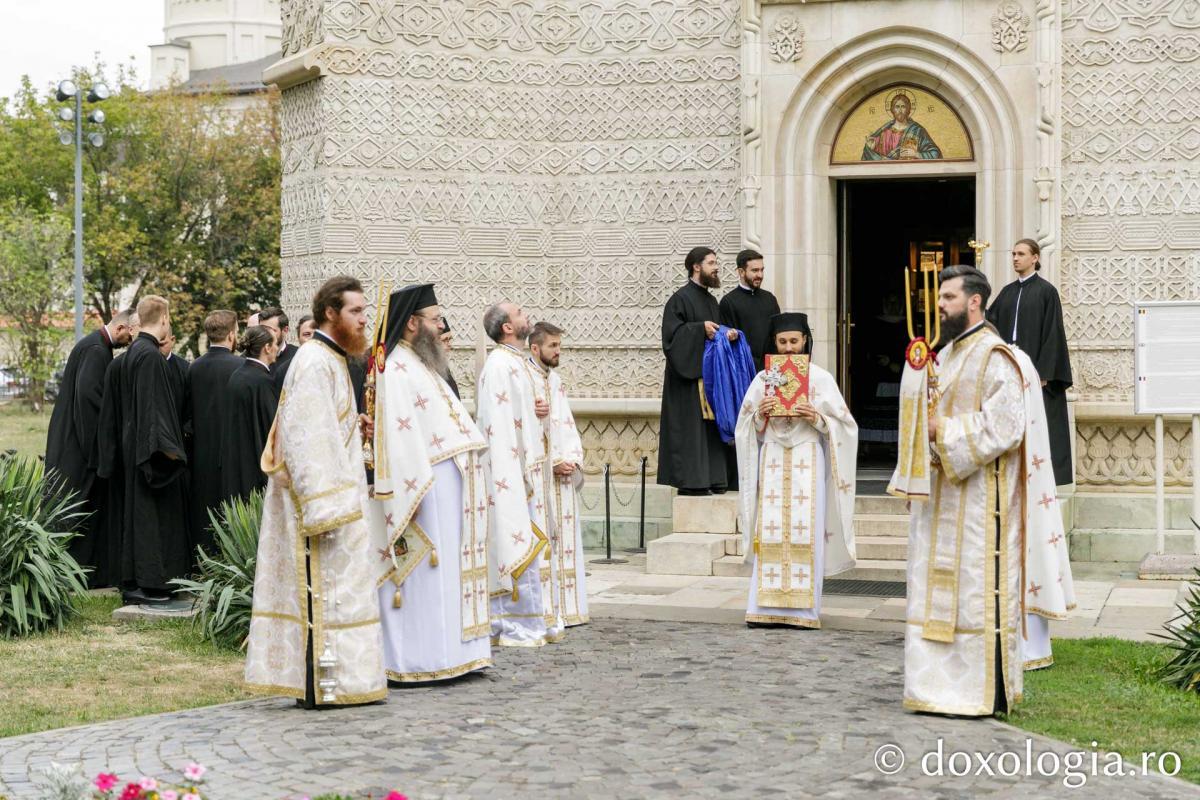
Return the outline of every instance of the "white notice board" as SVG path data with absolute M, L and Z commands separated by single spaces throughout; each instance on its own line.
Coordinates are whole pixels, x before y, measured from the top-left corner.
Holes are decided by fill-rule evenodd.
M 1179 414 L 1190 415 L 1200 413 L 1200 301 L 1147 301 L 1134 303 L 1135 413 L 1153 415 Z

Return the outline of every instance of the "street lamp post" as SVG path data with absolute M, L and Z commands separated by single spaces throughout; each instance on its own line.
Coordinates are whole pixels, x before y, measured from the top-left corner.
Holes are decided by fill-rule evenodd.
M 74 281 L 75 339 L 79 340 L 83 335 L 83 215 L 82 194 L 83 190 L 82 171 L 83 149 L 83 93 L 72 80 L 64 80 L 58 84 L 56 95 L 58 102 L 73 100 L 74 108 L 68 106 L 60 110 L 59 117 L 65 122 L 74 122 L 74 134 L 64 131 L 60 133 L 60 141 L 64 144 L 74 144 Z M 109 90 L 104 83 L 96 83 L 88 91 L 86 100 L 90 103 L 98 103 L 108 98 Z M 102 109 L 92 109 L 86 119 L 95 124 L 102 124 L 105 118 Z M 94 131 L 88 135 L 88 142 L 95 147 L 101 147 L 104 141 L 102 132 Z

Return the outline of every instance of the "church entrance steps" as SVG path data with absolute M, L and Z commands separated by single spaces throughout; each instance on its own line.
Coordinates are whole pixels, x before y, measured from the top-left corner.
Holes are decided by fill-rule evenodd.
M 730 537 L 708 533 L 683 532 L 671 534 L 647 543 L 646 572 L 650 574 L 713 576 L 713 562 L 726 556 L 726 539 Z
M 860 552 L 857 559 L 856 567 L 843 573 L 838 574 L 837 578 L 852 580 L 887 581 L 906 581 L 906 560 L 876 559 L 864 558 Z
M 752 564 L 743 561 L 742 555 L 727 555 L 713 562 L 713 575 L 720 577 L 750 577 L 752 570 Z
M 907 517 L 908 513 L 904 499 L 887 495 L 871 495 L 857 494 L 855 504 L 855 515 L 893 515 Z
M 907 539 L 894 536 L 870 536 L 856 535 L 855 539 L 856 547 L 856 554 L 858 559 L 895 561 L 903 563 L 907 558 Z
M 855 514 L 854 523 L 855 537 L 872 536 L 882 536 L 907 539 L 909 523 L 908 515 L 862 514 Z
M 672 511 L 674 533 L 703 533 L 732 534 L 737 532 L 737 515 L 738 495 L 734 492 L 722 495 L 700 496 L 684 496 L 678 495 L 674 498 Z

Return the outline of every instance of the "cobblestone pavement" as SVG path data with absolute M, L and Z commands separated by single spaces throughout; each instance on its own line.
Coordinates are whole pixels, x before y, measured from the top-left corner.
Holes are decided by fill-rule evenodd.
M 267 699 L 0 740 L 0 791 L 17 800 L 33 796 L 30 773 L 52 761 L 83 762 L 91 775 L 104 766 L 126 776 L 169 774 L 194 759 L 209 767 L 209 796 L 215 800 L 245 800 L 394 786 L 414 800 L 433 798 L 712 798 L 1014 797 L 1199 797 L 1200 788 L 1159 777 L 1092 778 L 1083 790 L 1064 789 L 1062 777 L 1016 777 L 922 776 L 920 757 L 943 740 L 943 752 L 1025 753 L 1027 734 L 997 723 L 912 714 L 901 710 L 902 641 L 888 632 L 762 630 L 728 625 L 602 619 L 569 631 L 566 642 L 539 650 L 506 649 L 498 654 L 498 668 L 448 684 L 393 690 L 385 705 L 304 713 L 288 701 Z M 888 743 L 900 745 L 909 763 L 897 774 L 885 777 L 875 768 L 875 750 Z M 1031 753 L 1067 753 L 1069 745 L 1034 737 Z

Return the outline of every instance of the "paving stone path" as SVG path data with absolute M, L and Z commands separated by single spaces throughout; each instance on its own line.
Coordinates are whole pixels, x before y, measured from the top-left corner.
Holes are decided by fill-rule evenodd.
M 90 775 L 106 767 L 126 776 L 169 775 L 194 759 L 209 767 L 208 793 L 213 800 L 280 798 L 337 790 L 356 793 L 390 787 L 412 798 L 758 798 L 1049 797 L 1200 797 L 1200 788 L 1160 777 L 1087 778 L 1083 790 L 1064 788 L 1062 775 L 1012 777 L 923 775 L 919 762 L 942 738 L 947 767 L 979 769 L 975 756 L 947 760 L 952 751 L 1025 754 L 1027 734 L 994 722 L 911 714 L 901 710 L 902 640 L 890 632 L 750 630 L 742 626 L 601 619 L 570 631 L 564 643 L 539 650 L 506 649 L 498 653 L 498 668 L 448 684 L 393 690 L 385 705 L 304 713 L 288 701 L 267 699 L 0 740 L 0 792 L 16 800 L 35 796 L 30 774 L 50 762 L 84 763 Z M 887 743 L 900 746 L 908 762 L 896 775 L 883 775 L 876 766 L 875 753 Z M 1034 737 L 1032 754 L 1070 752 L 1066 744 Z

